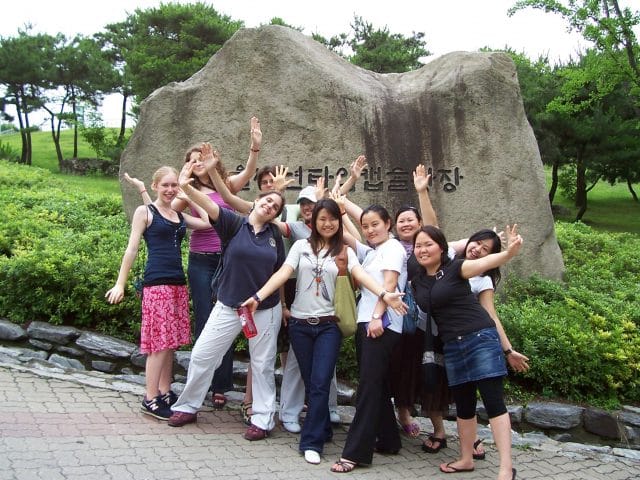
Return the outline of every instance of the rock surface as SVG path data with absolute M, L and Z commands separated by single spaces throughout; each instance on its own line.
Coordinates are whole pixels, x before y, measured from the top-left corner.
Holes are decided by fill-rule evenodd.
M 417 204 L 411 172 L 421 162 L 433 172 L 431 195 L 442 227 L 450 239 L 464 238 L 480 228 L 520 223 L 526 246 L 510 267 L 521 275 L 539 274 L 550 278 L 561 279 L 565 266 L 556 240 L 537 143 L 525 115 L 514 64 L 506 54 L 454 52 L 440 57 L 416 71 L 400 74 L 377 74 L 352 65 L 306 35 L 285 27 L 266 26 L 256 29 L 240 29 L 206 65 L 188 80 L 158 89 L 142 102 L 139 121 L 120 162 L 120 178 L 126 172 L 149 183 L 153 172 L 165 163 L 180 168 L 188 147 L 209 140 L 220 151 L 227 170 L 237 171 L 248 156 L 250 116 L 259 116 L 264 136 L 259 165 L 286 164 L 295 180 L 286 197 L 293 203 L 298 190 L 323 176 L 331 180 L 363 152 L 370 164 L 350 198 L 362 205 L 381 203 L 392 212 L 402 204 Z M 137 190 L 123 184 L 124 203 L 129 216 L 141 201 Z M 250 198 L 258 191 L 254 180 L 243 196 Z

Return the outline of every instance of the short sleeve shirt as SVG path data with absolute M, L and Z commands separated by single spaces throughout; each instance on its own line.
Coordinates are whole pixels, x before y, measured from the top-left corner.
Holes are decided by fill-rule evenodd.
M 335 287 L 338 270 L 333 257 L 325 256 L 327 249 L 320 250 L 319 255 L 314 255 L 309 241 L 305 239 L 296 241 L 290 249 L 285 264 L 289 265 L 297 272 L 296 289 L 295 299 L 291 307 L 291 316 L 298 318 L 307 318 L 313 316 L 334 315 L 334 303 Z M 358 264 L 356 256 L 352 249 L 347 249 L 349 271 Z

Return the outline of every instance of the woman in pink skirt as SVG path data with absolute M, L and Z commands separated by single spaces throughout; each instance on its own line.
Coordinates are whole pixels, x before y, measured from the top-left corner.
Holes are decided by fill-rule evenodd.
M 191 342 L 189 311 L 189 300 L 181 255 L 181 243 L 187 228 L 200 229 L 210 228 L 208 222 L 171 209 L 171 203 L 179 192 L 178 173 L 174 168 L 165 166 L 154 172 L 151 188 L 158 194 L 156 200 L 147 206 L 139 206 L 134 213 L 129 241 L 123 258 L 116 284 L 105 295 L 108 302 L 114 304 L 122 301 L 128 275 L 137 254 L 141 236 L 145 240 L 148 252 L 143 284 L 141 334 L 140 351 L 147 355 L 146 366 L 146 391 L 141 408 L 142 412 L 161 420 L 167 420 L 171 415 L 170 405 L 178 398 L 171 390 L 172 370 L 175 349 Z

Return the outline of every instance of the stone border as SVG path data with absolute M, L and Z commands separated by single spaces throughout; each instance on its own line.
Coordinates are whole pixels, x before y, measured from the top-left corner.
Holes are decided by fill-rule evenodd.
M 141 375 L 144 371 L 145 357 L 134 344 L 105 335 L 66 326 L 57 326 L 37 321 L 31 322 L 26 329 L 5 319 L 0 319 L 0 344 L 6 348 L 0 348 L 0 352 L 22 362 L 40 360 L 64 369 L 73 369 L 77 371 L 93 370 L 110 374 L 116 374 L 118 379 L 140 383 Z M 542 430 L 561 442 L 595 443 L 601 445 L 603 449 L 616 448 L 640 450 L 640 407 L 623 406 L 621 410 L 610 412 L 601 409 L 553 402 L 532 402 L 525 406 L 511 405 L 509 409 L 512 424 L 524 431 Z M 177 381 L 184 381 L 190 358 L 190 351 L 177 351 L 175 357 L 175 375 Z M 340 405 L 352 405 L 355 392 L 352 388 L 339 382 L 338 389 Z M 234 361 L 234 376 L 243 384 L 247 369 L 247 362 Z M 488 421 L 484 408 L 481 404 L 478 409 L 480 420 Z M 449 412 L 449 419 L 455 419 L 455 409 Z

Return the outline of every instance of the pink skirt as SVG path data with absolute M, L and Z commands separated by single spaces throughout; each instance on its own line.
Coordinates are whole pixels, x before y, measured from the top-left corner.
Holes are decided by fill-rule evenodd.
M 189 314 L 189 299 L 187 287 L 183 285 L 158 285 L 145 287 L 143 291 L 140 350 L 144 354 L 154 353 L 169 349 L 174 350 L 191 342 L 191 330 Z

